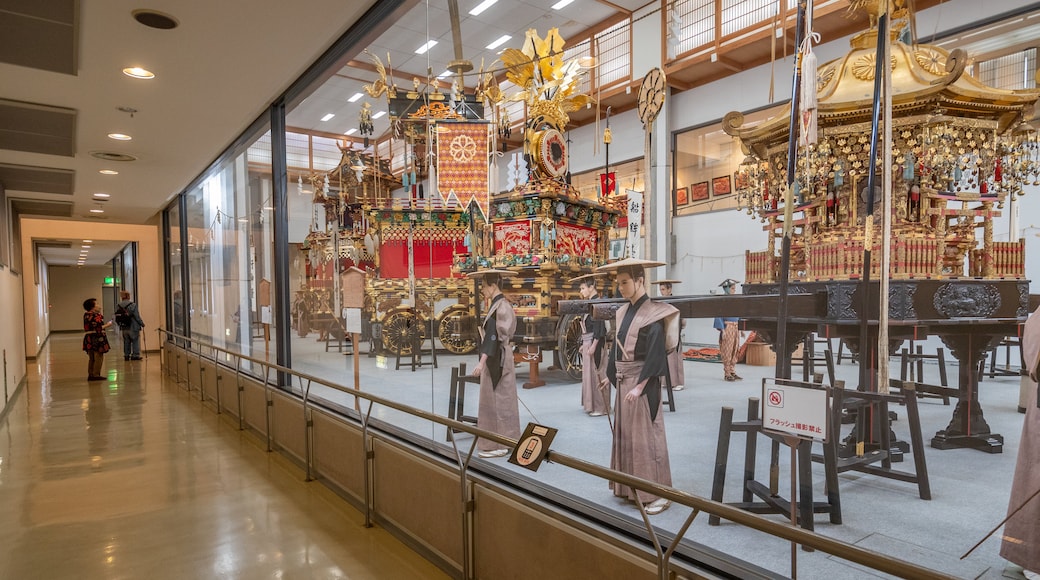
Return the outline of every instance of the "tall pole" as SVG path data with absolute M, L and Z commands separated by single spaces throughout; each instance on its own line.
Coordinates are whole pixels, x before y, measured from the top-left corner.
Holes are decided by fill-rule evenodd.
M 889 393 L 889 294 L 892 224 L 892 177 L 893 173 L 892 162 L 892 78 L 890 66 L 883 66 L 884 117 L 883 122 L 884 131 L 883 144 L 883 212 L 882 257 L 880 266 L 880 288 L 877 389 L 881 393 Z M 882 42 L 879 38 L 879 45 L 883 50 L 878 60 L 882 62 L 890 62 L 891 46 L 890 35 L 885 34 Z M 882 7 L 882 14 L 887 15 L 888 2 L 883 2 Z
M 873 211 L 875 200 L 876 174 L 876 165 L 881 107 L 880 99 L 886 59 L 880 57 L 884 54 L 887 35 L 888 15 L 886 10 L 879 15 L 877 30 L 877 53 L 873 99 L 873 111 L 871 128 L 870 153 L 868 164 L 866 212 L 864 231 L 864 257 L 860 291 L 860 303 L 859 377 L 861 390 L 877 391 L 871 383 L 871 353 L 868 312 L 870 307 L 869 293 L 871 270 L 871 258 L 873 238 Z
M 795 176 L 798 135 L 798 125 L 802 59 L 803 55 L 801 48 L 805 34 L 805 26 L 807 7 L 807 0 L 799 0 L 797 7 L 796 34 L 795 44 L 798 48 L 793 76 L 790 110 L 789 133 L 786 180 L 787 184 L 784 200 L 784 219 L 781 252 L 781 263 L 779 275 L 779 298 L 775 349 L 777 354 L 775 372 L 777 378 L 789 379 L 791 375 L 791 362 L 787 347 L 787 336 L 788 296 L 793 210 L 793 196 L 792 192 Z

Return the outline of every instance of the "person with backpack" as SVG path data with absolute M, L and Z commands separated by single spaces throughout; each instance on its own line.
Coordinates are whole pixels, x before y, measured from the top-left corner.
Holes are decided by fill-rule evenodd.
M 124 354 L 124 360 L 128 361 L 135 360 L 141 360 L 140 349 L 140 332 L 145 325 L 139 313 L 137 305 L 130 298 L 130 293 L 126 291 L 120 291 L 120 301 L 117 305 L 114 317 L 115 323 L 119 326 L 122 338 Z

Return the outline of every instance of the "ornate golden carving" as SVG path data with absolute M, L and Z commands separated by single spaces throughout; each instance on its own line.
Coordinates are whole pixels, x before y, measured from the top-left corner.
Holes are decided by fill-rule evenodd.
M 876 55 L 871 53 L 858 57 L 853 63 L 851 67 L 851 72 L 854 77 L 862 81 L 872 81 L 875 77 Z M 890 65 L 893 70 L 896 68 L 896 60 L 894 56 L 890 60 Z
M 944 75 L 946 72 L 946 56 L 942 53 L 936 50 L 926 47 L 921 47 L 914 51 L 913 55 L 916 62 L 923 68 L 930 73 L 936 75 Z

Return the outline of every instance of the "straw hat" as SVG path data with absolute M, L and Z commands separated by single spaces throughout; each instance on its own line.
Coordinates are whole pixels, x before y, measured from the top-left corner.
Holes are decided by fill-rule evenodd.
M 468 273 L 467 277 L 475 279 L 481 279 L 488 275 L 497 275 L 502 278 L 516 277 L 517 272 L 509 270 L 493 269 L 484 269 Z
M 622 268 L 629 267 L 640 266 L 646 269 L 655 267 L 664 266 L 666 262 L 651 260 L 632 258 L 627 258 L 622 260 L 608 264 L 603 265 L 596 268 L 596 272 L 615 272 Z
M 679 284 L 683 281 L 680 280 L 672 279 L 664 279 L 660 280 L 654 281 L 650 283 L 654 285 L 668 284 L 672 285 Z
M 608 275 L 606 272 L 596 272 L 588 274 L 582 275 L 568 280 L 568 283 L 589 282 L 593 282 L 597 279 L 602 278 Z

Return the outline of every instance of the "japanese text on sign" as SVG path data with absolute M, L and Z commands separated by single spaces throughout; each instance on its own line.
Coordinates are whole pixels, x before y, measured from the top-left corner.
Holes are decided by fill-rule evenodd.
M 779 382 L 775 379 L 763 379 L 762 425 L 764 430 L 772 431 L 824 442 L 828 438 L 827 427 L 827 415 L 829 406 L 828 393 L 822 386 L 812 385 L 805 383 Z
M 640 234 L 642 219 L 643 197 L 642 192 L 631 190 L 626 190 L 628 201 L 628 231 L 626 241 L 626 248 L 625 257 L 632 258 L 642 258 L 642 244 L 640 238 Z

